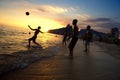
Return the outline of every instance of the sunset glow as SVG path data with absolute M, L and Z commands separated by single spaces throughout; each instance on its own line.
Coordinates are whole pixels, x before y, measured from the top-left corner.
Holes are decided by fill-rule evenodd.
M 34 28 L 38 27 L 36 26 L 41 26 L 43 31 L 46 31 L 50 29 L 54 29 L 64 27 L 68 24 L 71 24 L 71 21 L 75 18 L 77 18 L 79 22 L 78 25 L 80 29 L 83 28 L 85 28 L 86 25 L 90 25 L 94 27 L 93 28 L 100 30 L 107 30 L 114 26 L 117 27 L 119 27 L 120 23 L 120 19 L 119 15 L 120 11 L 118 7 L 119 7 L 117 0 L 116 1 L 112 0 L 107 2 L 108 1 L 104 1 L 104 3 L 101 1 L 91 0 L 93 1 L 85 0 L 77 0 L 73 1 L 65 0 L 56 0 L 58 1 L 51 0 L 47 1 L 41 0 L 4 0 L 0 1 L 0 11 L 1 11 L 0 15 L 1 21 L 0 19 L 0 24 L 3 24 L 11 26 L 21 27 L 22 28 L 26 28 L 27 25 L 31 25 Z M 24 13 L 28 11 L 30 13 L 28 16 Z M 104 6 L 99 7 L 100 5 L 101 4 Z M 110 3 L 111 5 L 107 4 Z M 55 1 L 54 2 L 54 3 L 51 2 Z M 115 5 L 117 6 L 112 6 Z M 88 6 L 85 6 L 86 5 Z M 114 11 L 111 11 L 112 10 Z

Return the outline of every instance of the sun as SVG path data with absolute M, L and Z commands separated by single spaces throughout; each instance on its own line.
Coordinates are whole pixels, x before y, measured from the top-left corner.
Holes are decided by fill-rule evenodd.
M 41 31 L 46 32 L 48 32 L 48 30 L 51 30 L 47 27 L 43 27 L 41 30 Z

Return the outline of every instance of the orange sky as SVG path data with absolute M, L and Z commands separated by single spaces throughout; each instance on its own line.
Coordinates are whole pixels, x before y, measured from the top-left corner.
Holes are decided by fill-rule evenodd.
M 27 27 L 25 26 L 29 25 L 33 28 L 37 28 L 37 26 L 41 26 L 43 31 L 46 31 L 50 29 L 54 29 L 64 27 L 68 24 L 71 24 L 71 22 L 73 18 L 77 18 L 79 17 L 83 19 L 86 19 L 90 17 L 89 15 L 84 15 L 86 14 L 81 15 L 77 14 L 68 14 L 71 12 L 76 10 L 73 8 L 64 8 L 56 6 L 46 5 L 41 5 L 35 4 L 25 1 L 18 2 L 12 1 L 14 2 L 1 2 L 0 5 L 3 7 L 0 7 L 1 12 L 0 15 L 1 20 L 0 21 L 1 24 L 5 24 L 11 26 L 18 26 L 22 28 Z M 30 13 L 30 15 L 28 16 L 24 13 L 27 11 L 31 12 Z M 5 6 L 2 6 L 3 5 Z
M 24 28 L 26 28 L 28 24 L 29 25 L 33 28 L 38 28 L 36 27 L 41 26 L 43 31 L 46 31 L 50 29 L 54 29 L 64 27 L 68 24 L 72 24 L 71 23 L 73 19 L 78 19 L 78 26 L 81 30 L 81 28 L 86 28 L 87 25 L 91 25 L 92 27 L 93 28 L 100 31 L 111 31 L 109 30 L 113 27 L 119 27 L 120 23 L 119 21 L 120 18 L 117 16 L 115 11 L 111 11 L 112 6 L 111 5 L 107 5 L 108 9 L 105 8 L 101 6 L 102 7 L 98 7 L 99 4 L 103 4 L 103 3 L 97 0 L 96 0 L 94 5 L 92 4 L 94 3 L 89 0 L 77 0 L 73 1 L 68 0 L 0 0 L 0 24 L 4 24 L 10 26 L 14 26 Z M 28 12 L 26 11 L 30 12 L 30 15 L 28 16 L 25 15 L 25 12 Z M 114 8 L 116 9 L 112 9 L 118 11 L 119 9 L 115 7 Z M 105 7 L 107 6 L 104 3 Z M 107 12 L 110 12 L 108 15 Z M 86 4 L 87 6 L 83 5 Z M 108 2 L 105 3 L 108 4 Z M 96 6 L 96 7 L 94 6 L 95 4 Z M 54 3 L 52 2 L 54 1 Z M 111 3 L 113 3 L 112 1 Z
M 4 24 L 12 26 L 18 26 L 22 28 L 27 27 L 25 26 L 30 25 L 34 28 L 37 28 L 37 26 L 41 26 L 43 31 L 45 31 L 49 29 L 52 29 L 64 26 L 65 25 L 59 22 L 61 21 L 58 21 L 51 17 L 50 18 L 48 13 L 48 16 L 46 13 L 46 16 L 43 16 L 43 12 L 41 15 L 41 13 L 36 11 L 33 9 L 25 9 L 21 7 L 19 7 L 14 9 L 12 8 L 1 9 L 2 11 L 2 12 L 0 16 L 1 20 L 0 21 L 1 24 Z M 31 12 L 30 13 L 30 15 L 28 16 L 24 13 L 27 11 Z

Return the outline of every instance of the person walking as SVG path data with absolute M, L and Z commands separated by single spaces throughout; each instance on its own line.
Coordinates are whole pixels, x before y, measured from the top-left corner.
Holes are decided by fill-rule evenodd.
M 88 25 L 86 29 L 86 31 L 84 35 L 85 48 L 85 50 L 83 51 L 87 52 L 89 50 L 90 46 L 90 42 L 92 42 L 93 35 L 91 31 L 91 26 Z
M 76 19 L 75 18 L 72 22 L 73 26 L 74 26 L 73 30 L 73 34 L 72 39 L 68 47 L 69 49 L 69 53 L 70 51 L 69 56 L 73 56 L 73 50 L 78 40 L 78 28 L 77 24 L 78 20 Z

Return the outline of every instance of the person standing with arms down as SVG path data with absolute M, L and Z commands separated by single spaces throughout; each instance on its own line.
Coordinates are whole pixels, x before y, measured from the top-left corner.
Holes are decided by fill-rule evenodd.
M 73 34 L 72 39 L 68 47 L 70 52 L 69 55 L 72 56 L 73 56 L 73 50 L 78 40 L 78 28 L 77 24 L 78 20 L 76 19 L 74 19 L 72 23 L 74 27 L 73 30 Z
M 93 35 L 91 31 L 91 26 L 88 25 L 86 29 L 86 31 L 84 35 L 85 46 L 85 50 L 83 51 L 87 52 L 89 50 L 90 46 L 90 42 L 92 42 Z
M 38 25 L 38 29 L 32 29 L 28 24 L 28 26 L 31 30 L 35 31 L 33 37 L 29 38 L 28 41 L 29 45 L 27 46 L 30 47 L 30 43 L 32 39 L 33 43 L 37 44 L 38 45 L 39 45 L 36 41 L 37 36 L 39 32 L 44 33 L 40 31 L 41 27 L 39 26 Z

